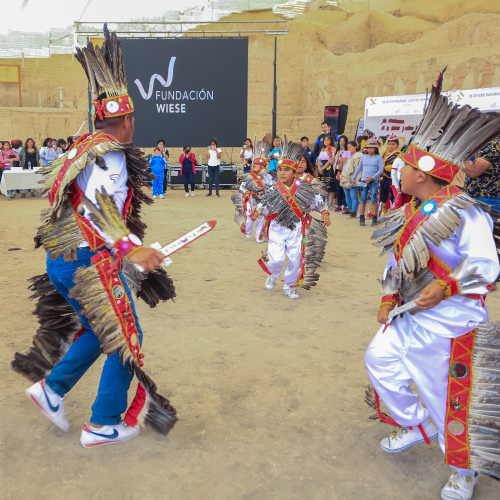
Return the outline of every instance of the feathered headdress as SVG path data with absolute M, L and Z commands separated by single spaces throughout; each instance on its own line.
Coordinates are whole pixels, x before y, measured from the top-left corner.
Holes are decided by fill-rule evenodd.
M 301 144 L 288 141 L 285 134 L 280 150 L 281 150 L 280 158 L 278 161 L 278 166 L 283 165 L 287 166 L 291 168 L 296 171 L 297 170 L 298 162 L 302 156 L 303 152 Z
M 439 75 L 436 85 L 432 87 L 431 96 L 423 117 L 417 130 L 406 152 L 402 155 L 402 159 L 408 164 L 446 182 L 451 182 L 462 166 L 480 149 L 500 133 L 500 117 L 496 115 L 483 113 L 467 105 L 461 106 L 449 102 L 448 98 L 441 94 L 442 85 L 445 68 Z
M 253 162 L 254 166 L 259 166 L 253 170 L 258 173 L 267 166 L 267 158 L 268 154 L 271 149 L 271 146 L 268 140 L 264 141 L 265 140 L 255 143 L 254 154 L 254 158 Z
M 115 33 L 110 33 L 105 23 L 103 30 L 105 40 L 101 48 L 93 46 L 91 42 L 84 49 L 76 48 L 76 57 L 86 72 L 93 98 L 92 105 L 92 118 L 98 117 L 102 119 L 120 116 L 134 112 L 132 101 L 127 91 L 127 81 L 125 73 L 120 41 Z

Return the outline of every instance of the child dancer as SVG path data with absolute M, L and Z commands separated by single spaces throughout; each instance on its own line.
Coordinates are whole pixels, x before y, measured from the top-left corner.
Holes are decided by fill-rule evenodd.
M 239 192 L 232 195 L 231 199 L 236 208 L 237 212 L 235 220 L 240 226 L 241 232 L 246 235 L 247 239 L 251 239 L 253 228 L 255 224 L 255 236 L 257 243 L 263 243 L 265 235 L 262 230 L 265 222 L 263 214 L 254 220 L 251 216 L 262 196 L 266 187 L 271 186 L 274 182 L 271 175 L 265 169 L 266 163 L 266 159 L 269 149 L 269 143 L 259 142 L 256 146 L 256 152 L 251 171 L 243 175 L 240 180 L 240 185 Z M 243 193 L 242 197 L 240 193 Z
M 256 219 L 260 211 L 266 212 L 266 219 L 270 221 L 268 233 L 269 242 L 267 252 L 258 262 L 268 275 L 265 286 L 269 290 L 273 289 L 280 274 L 286 257 L 288 257 L 288 265 L 284 273 L 284 294 L 291 299 L 298 299 L 297 285 L 307 289 L 316 284 L 319 277 L 316 270 L 324 255 L 324 248 L 326 244 L 326 227 L 330 225 L 330 216 L 323 203 L 320 188 L 314 183 L 301 182 L 297 177 L 297 161 L 302 155 L 300 144 L 288 143 L 285 136 L 282 156 L 279 160 L 277 169 L 278 181 L 266 191 L 261 202 L 252 217 Z M 311 209 L 316 209 L 321 215 L 322 224 L 310 216 Z
M 368 348 L 365 357 L 368 374 L 375 391 L 374 403 L 380 420 L 399 427 L 379 445 L 388 453 L 402 452 L 417 444 L 437 440 L 453 473 L 441 492 L 442 500 L 470 500 L 480 471 L 500 479 L 500 460 L 498 416 L 500 412 L 500 372 L 500 327 L 488 323 L 488 313 L 484 299 L 488 289 L 486 285 L 495 281 L 499 273 L 498 257 L 492 232 L 492 218 L 483 210 L 490 211 L 489 206 L 476 201 L 457 188 L 449 185 L 460 168 L 471 156 L 500 131 L 500 118 L 483 114 L 467 106 L 457 107 L 440 94 L 442 78 L 441 74 L 413 141 L 402 157 L 405 163 L 401 170 L 401 189 L 413 197 L 411 202 L 388 216 L 383 227 L 374 232 L 375 244 L 391 252 L 382 283 L 385 292 L 376 320 L 383 324 Z M 378 396 L 390 411 L 392 418 L 380 411 Z M 411 381 L 416 385 L 425 406 L 410 386 Z M 391 313 L 395 306 L 402 303 L 406 305 Z

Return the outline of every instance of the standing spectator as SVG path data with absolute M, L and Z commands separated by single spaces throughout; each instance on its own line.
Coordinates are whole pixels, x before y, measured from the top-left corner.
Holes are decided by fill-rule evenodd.
M 52 149 L 54 149 L 57 153 L 58 157 L 63 154 L 62 148 L 60 148 L 57 140 L 56 139 L 52 139 Z
M 25 143 L 24 147 L 22 148 L 19 156 L 20 160 L 20 166 L 25 170 L 31 170 L 39 166 L 40 166 L 40 156 L 38 151 L 32 138 L 28 138 Z M 35 190 L 29 190 L 31 193 L 31 197 L 35 197 Z M 23 199 L 26 195 L 26 190 L 23 190 L 21 196 Z
M 57 140 L 57 148 L 61 150 L 60 153 L 61 154 L 65 153 L 67 148 L 67 143 L 65 139 L 63 138 L 61 138 Z
M 1 151 L 0 149 L 0 166 L 4 170 L 10 170 L 11 166 L 12 166 L 14 161 L 19 162 L 19 157 L 17 153 L 13 150 L 9 141 L 3 141 L 3 146 Z M 13 198 L 15 196 L 12 190 L 8 190 L 6 195 L 10 198 Z
M 327 198 L 328 209 L 330 209 L 333 204 L 335 191 L 335 181 L 333 175 L 333 167 L 335 148 L 334 150 L 333 137 L 328 133 L 324 138 L 322 143 L 323 147 L 319 153 L 317 160 L 318 177 L 319 181 L 323 182 L 328 192 L 328 200 Z
M 73 136 L 68 136 L 67 141 L 67 146 L 63 152 L 64 153 L 70 150 L 73 146 L 74 141 Z
M 367 154 L 362 157 L 353 177 L 356 178 L 361 171 L 361 202 L 359 206 L 360 218 L 360 225 L 365 226 L 365 210 L 368 193 L 369 190 L 371 200 L 373 217 L 371 226 L 375 226 L 377 222 L 378 206 L 378 191 L 379 177 L 383 170 L 383 162 L 382 158 L 378 153 L 378 144 L 376 139 L 368 139 L 366 146 Z
M 337 202 L 337 206 L 334 211 L 339 212 L 347 213 L 349 211 L 347 205 L 344 189 L 340 184 L 340 177 L 342 172 L 343 164 L 341 157 L 345 156 L 345 152 L 347 151 L 348 138 L 344 135 L 341 135 L 338 140 L 334 158 L 334 172 Z
M 165 164 L 163 181 L 162 192 L 164 196 L 166 196 L 167 190 L 167 183 L 168 175 L 167 177 L 168 169 L 168 165 L 169 153 L 168 149 L 166 149 L 164 140 L 158 140 L 157 143 L 157 147 L 160 151 L 162 157 L 166 160 Z
M 353 176 L 363 155 L 357 151 L 357 142 L 353 141 L 347 142 L 347 150 L 344 154 L 344 157 L 340 159 L 343 163 L 343 166 L 340 179 L 340 183 L 344 190 L 347 204 L 348 212 L 351 218 L 356 218 L 359 200 L 358 199 L 359 189 L 356 185 L 356 180 Z
M 247 173 L 251 170 L 253 158 L 253 148 L 252 141 L 247 137 L 243 146 L 240 152 L 240 157 L 242 161 L 243 167 L 243 173 Z
M 490 205 L 497 210 L 500 210 L 500 137 L 498 137 L 489 143 L 479 152 L 478 156 L 475 160 L 466 163 L 463 169 L 467 176 L 464 185 L 464 191 L 471 196 Z
M 331 127 L 325 120 L 321 125 L 322 133 L 320 134 L 316 140 L 314 147 L 314 160 L 316 163 L 320 152 L 323 149 L 324 145 L 324 139 L 326 135 L 331 135 Z
M 1 162 L 0 163 L 0 184 L 2 178 L 4 167 L 5 169 L 5 164 Z M 0 141 L 0 151 L 4 150 L 3 149 L 3 145 L 4 141 Z
M 272 145 L 272 149 L 269 151 L 268 156 L 269 166 L 268 170 L 269 172 L 274 171 L 277 169 L 277 164 L 280 154 L 280 140 L 279 136 L 277 136 L 273 138 Z
M 380 203 L 383 212 L 387 212 L 387 202 L 390 198 L 391 203 L 394 202 L 394 197 L 392 189 L 392 167 L 395 160 L 400 154 L 398 150 L 399 146 L 399 140 L 397 136 L 391 135 L 386 142 L 386 151 L 383 155 L 383 171 L 380 179 Z
M 314 153 L 312 151 L 309 147 L 309 140 L 307 136 L 303 136 L 301 139 L 302 152 L 310 164 L 314 165 L 315 161 Z
M 159 198 L 162 199 L 164 198 L 163 189 L 163 185 L 165 170 L 166 161 L 161 152 L 160 148 L 155 148 L 152 156 L 150 160 L 151 170 L 152 174 L 156 176 L 156 179 L 153 179 L 152 183 L 153 191 L 153 199 Z
M 368 140 L 374 138 L 375 134 L 370 130 L 368 129 L 364 129 L 363 134 L 359 147 L 359 151 L 363 153 L 364 150 L 366 146 Z
M 210 145 L 207 149 L 206 155 L 208 167 L 209 183 L 209 192 L 205 197 L 211 197 L 213 184 L 215 183 L 216 197 L 220 197 L 219 190 L 220 157 L 221 159 L 222 150 L 218 147 L 217 142 L 214 138 L 210 143 Z
M 52 138 L 46 138 L 43 143 L 43 147 L 40 150 L 40 156 L 42 163 L 42 167 L 58 158 L 57 145 L 57 141 L 55 141 L 56 147 L 52 146 Z
M 179 158 L 181 175 L 183 175 L 185 192 L 186 192 L 185 197 L 189 197 L 189 184 L 191 187 L 191 196 L 194 197 L 195 195 L 195 190 L 194 175 L 196 172 L 196 159 L 195 154 L 191 152 L 191 149 L 189 145 L 183 146 L 183 154 L 181 154 Z

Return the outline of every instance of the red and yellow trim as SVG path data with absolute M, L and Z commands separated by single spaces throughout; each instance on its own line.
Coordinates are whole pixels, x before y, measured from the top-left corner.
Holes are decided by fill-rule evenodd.
M 265 188 L 265 186 L 262 179 L 258 174 L 258 172 L 252 171 L 250 171 L 249 174 L 259 187 L 264 188 Z M 261 169 L 260 169 L 259 172 L 263 170 Z
M 380 307 L 387 305 L 396 306 L 398 303 L 399 298 L 398 294 L 387 294 L 383 296 L 381 300 Z
M 416 146 L 412 143 L 401 157 L 406 163 L 432 176 L 450 183 L 454 178 L 460 169 L 461 168 L 457 165 L 442 159 Z M 428 164 L 432 166 L 430 170 L 428 170 Z M 425 164 L 427 168 L 421 168 Z M 423 157 L 426 159 L 422 161 Z
M 298 171 L 297 170 L 298 163 L 295 161 L 290 159 L 284 158 L 280 158 L 278 161 L 277 166 L 283 166 L 288 167 L 294 170 L 294 171 Z
M 468 432 L 469 409 L 473 377 L 472 370 L 472 362 L 476 329 L 451 341 L 450 367 L 449 371 L 447 401 L 447 408 L 445 422 L 445 461 L 448 465 L 466 469 L 470 469 L 470 449 Z
M 97 99 L 92 101 L 92 107 L 91 111 L 92 115 L 92 119 L 95 119 L 97 115 L 100 120 L 125 115 L 133 112 L 134 108 L 132 100 L 129 94 L 123 94 L 121 95 L 108 97 L 101 100 Z

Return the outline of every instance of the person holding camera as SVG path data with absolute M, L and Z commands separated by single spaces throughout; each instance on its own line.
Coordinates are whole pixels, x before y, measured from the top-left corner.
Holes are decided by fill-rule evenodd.
M 220 160 L 222 152 L 221 148 L 218 148 L 217 141 L 214 139 L 210 142 L 210 146 L 207 148 L 206 155 L 208 167 L 209 183 L 209 191 L 206 197 L 212 197 L 212 191 L 213 185 L 215 182 L 216 197 L 220 197 L 219 190 L 219 182 L 220 164 Z
M 185 192 L 186 192 L 185 197 L 189 197 L 189 184 L 191 187 L 191 196 L 194 197 L 195 195 L 195 188 L 194 175 L 196 172 L 196 159 L 195 154 L 191 152 L 191 149 L 189 145 L 185 145 L 183 149 L 183 154 L 181 154 L 179 158 L 181 175 L 183 176 Z
M 42 162 L 42 166 L 44 166 L 58 158 L 59 154 L 59 151 L 57 147 L 57 140 L 53 140 L 50 138 L 46 138 L 43 143 L 43 145 L 40 151 L 40 157 Z
M 240 158 L 242 159 L 243 167 L 243 174 L 248 173 L 252 169 L 253 153 L 253 148 L 252 141 L 248 138 L 246 138 L 242 148 L 240 151 Z

